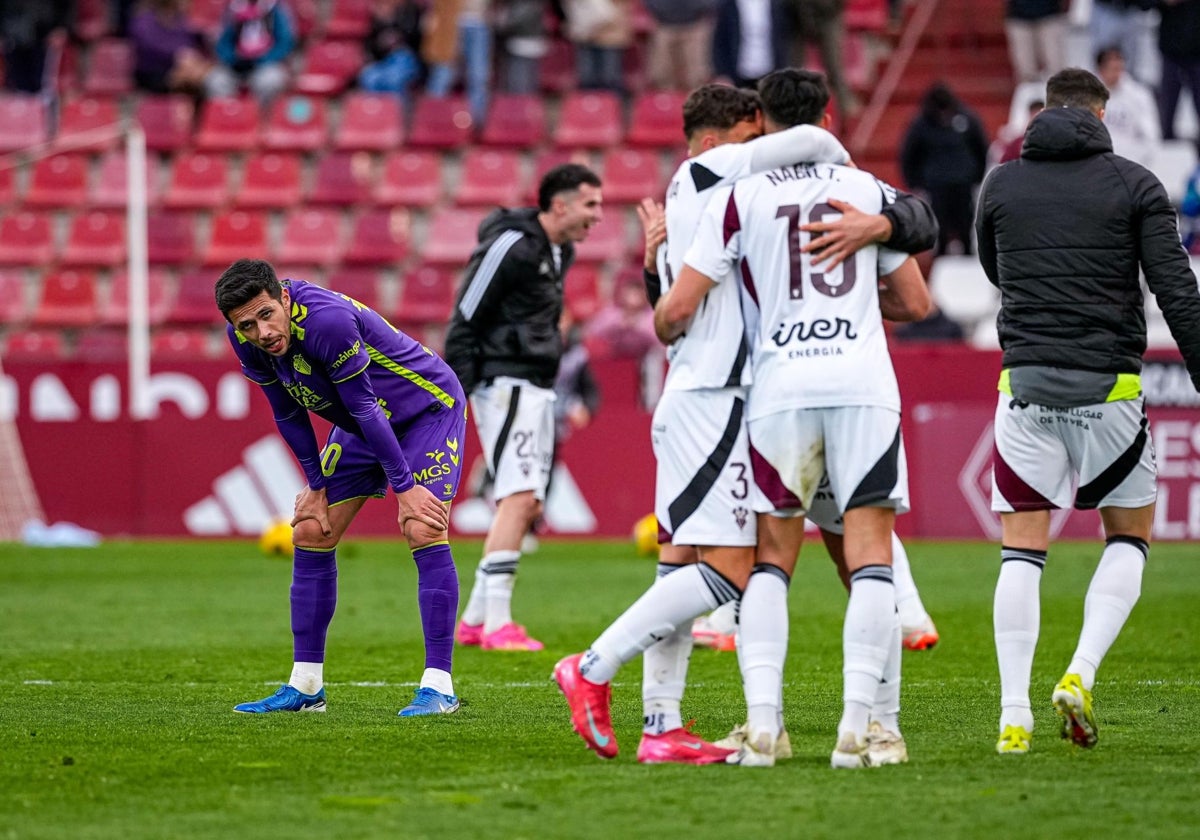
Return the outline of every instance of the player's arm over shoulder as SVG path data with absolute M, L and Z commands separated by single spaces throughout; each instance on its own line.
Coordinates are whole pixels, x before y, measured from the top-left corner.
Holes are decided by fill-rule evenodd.
M 881 248 L 878 259 L 880 275 L 879 301 L 881 313 L 885 319 L 898 322 L 923 320 L 929 313 L 932 307 L 931 295 L 924 277 L 915 259 L 902 252 Z

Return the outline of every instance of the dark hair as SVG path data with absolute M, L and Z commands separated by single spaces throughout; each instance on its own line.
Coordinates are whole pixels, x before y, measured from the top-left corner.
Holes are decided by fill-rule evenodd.
M 962 103 L 945 82 L 939 81 L 931 85 L 923 95 L 920 106 L 922 114 L 927 118 L 936 122 L 947 122 L 962 110 Z
M 785 68 L 768 73 L 758 82 L 758 92 L 765 115 L 778 125 L 785 127 L 808 124 L 817 124 L 825 113 L 830 99 L 830 92 L 823 73 L 795 68 Z
M 577 190 L 581 185 L 586 184 L 597 188 L 601 188 L 601 180 L 594 172 L 584 165 L 573 163 L 567 163 L 555 167 L 547 172 L 540 181 L 538 192 L 538 208 L 544 212 L 549 210 L 554 197 L 562 193 Z
M 683 105 L 683 129 L 685 138 L 690 139 L 696 132 L 704 129 L 727 130 L 740 122 L 755 119 L 760 108 L 759 98 L 754 92 L 721 84 L 706 84 L 695 89 L 688 96 Z
M 1092 72 L 1079 68 L 1067 68 L 1053 75 L 1046 83 L 1046 108 L 1083 108 L 1095 111 L 1104 107 L 1109 97 L 1109 91 L 1105 86 Z
M 1097 69 L 1101 68 L 1105 63 L 1114 58 L 1119 58 L 1124 60 L 1124 54 L 1120 47 L 1115 45 L 1109 45 L 1099 50 L 1096 55 L 1095 64 Z
M 215 284 L 215 295 L 217 307 L 228 320 L 230 311 L 244 305 L 265 292 L 273 299 L 279 301 L 282 296 L 282 287 L 271 264 L 264 260 L 252 259 L 242 259 L 232 263 L 222 274 Z

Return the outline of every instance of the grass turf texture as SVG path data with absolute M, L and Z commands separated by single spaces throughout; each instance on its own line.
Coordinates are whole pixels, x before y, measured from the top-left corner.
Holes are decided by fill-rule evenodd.
M 1190 545 L 1155 545 L 1140 603 L 1101 671 L 1095 695 L 1101 742 L 1084 752 L 1061 740 L 1049 696 L 1072 652 L 1099 543 L 1053 547 L 1042 584 L 1042 633 L 1032 681 L 1037 727 L 1030 756 L 994 754 L 999 699 L 990 620 L 998 548 L 984 543 L 913 543 L 910 552 L 917 582 L 943 636 L 938 649 L 905 655 L 903 722 L 911 756 L 908 766 L 845 773 L 827 767 L 840 708 L 842 591 L 819 545 L 806 546 L 791 593 L 791 640 L 785 688 L 786 719 L 797 758 L 768 771 L 728 767 L 639 766 L 633 759 L 640 733 L 640 661 L 625 666 L 614 688 L 614 717 L 622 754 L 609 763 L 592 756 L 570 729 L 566 705 L 548 676 L 558 657 L 584 648 L 653 578 L 653 564 L 624 543 L 549 543 L 523 560 L 515 612 L 548 649 L 534 655 L 456 651 L 460 713 L 441 719 L 399 720 L 423 664 L 413 568 L 405 547 L 385 542 L 351 542 L 340 551 L 341 593 L 327 653 L 328 714 L 249 716 L 231 713 L 235 703 L 269 695 L 290 670 L 288 612 L 289 562 L 266 559 L 247 543 L 110 543 L 94 550 L 0 549 L 0 837 L 41 838 L 473 837 L 932 837 L 1195 836 L 1200 818 L 1196 782 L 1200 749 L 1200 656 L 1195 645 L 1200 579 Z M 734 656 L 697 649 L 683 710 L 705 737 L 718 738 L 745 716 Z M 465 590 L 478 557 L 478 544 L 463 542 L 456 547 Z

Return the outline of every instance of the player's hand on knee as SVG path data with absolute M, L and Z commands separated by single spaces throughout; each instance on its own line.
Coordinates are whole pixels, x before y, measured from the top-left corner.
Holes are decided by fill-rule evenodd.
M 313 520 L 319 525 L 324 536 L 332 536 L 332 528 L 329 520 L 327 496 L 324 488 L 317 490 L 306 487 L 296 496 L 294 516 L 291 522 L 293 527 L 306 520 Z
M 439 532 L 447 531 L 449 523 L 449 513 L 441 501 L 422 485 L 415 484 L 408 490 L 397 494 L 397 499 L 399 511 L 398 520 L 402 532 L 407 533 L 406 526 L 411 519 Z

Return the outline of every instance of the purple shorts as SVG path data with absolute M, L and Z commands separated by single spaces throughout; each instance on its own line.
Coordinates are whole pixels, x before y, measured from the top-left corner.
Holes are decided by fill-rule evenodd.
M 429 411 L 416 417 L 405 427 L 393 427 L 416 482 L 424 486 L 443 502 L 448 502 L 454 498 L 461 479 L 466 422 L 465 412 L 466 399 L 458 399 L 454 408 L 446 408 L 439 404 Z M 389 486 L 386 475 L 374 454 L 364 440 L 338 427 L 333 427 L 322 454 L 322 464 L 327 476 L 327 501 L 331 504 L 361 497 L 385 497 Z

